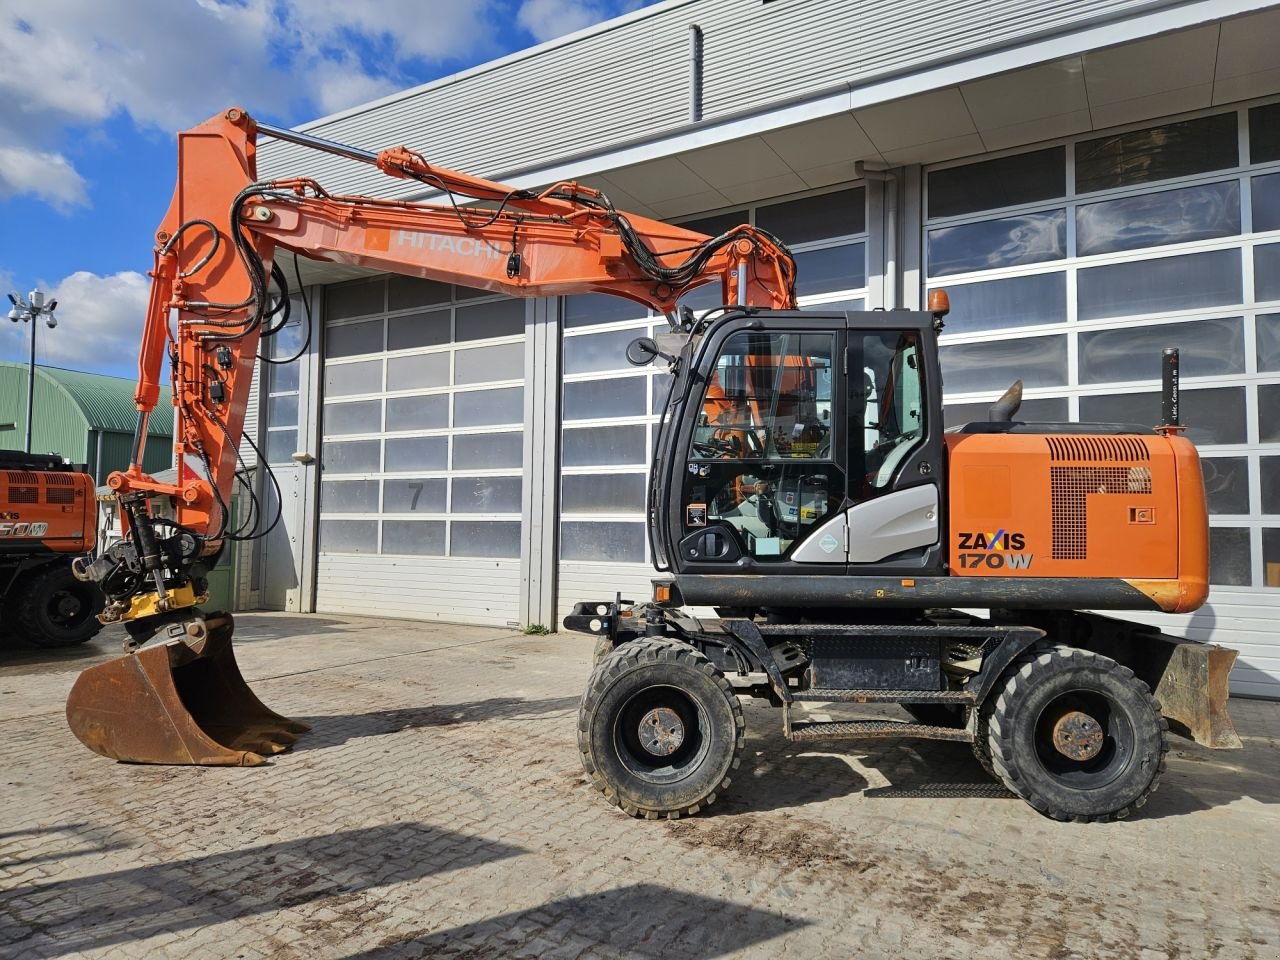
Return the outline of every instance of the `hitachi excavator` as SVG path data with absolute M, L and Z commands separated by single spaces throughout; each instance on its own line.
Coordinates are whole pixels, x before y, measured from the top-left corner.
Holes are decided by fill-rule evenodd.
M 99 584 L 108 600 L 100 619 L 125 625 L 127 655 L 83 672 L 67 703 L 70 727 L 91 750 L 120 761 L 254 766 L 293 743 L 306 727 L 270 711 L 250 692 L 233 659 L 230 615 L 204 612 L 207 574 L 231 537 L 228 511 L 258 340 L 277 331 L 288 290 L 278 251 L 524 296 L 605 293 L 625 297 L 668 317 L 671 333 L 632 342 L 626 358 L 637 365 L 663 360 L 673 376 L 650 476 L 649 537 L 659 571 L 651 599 L 578 602 L 564 626 L 595 637 L 596 665 L 580 707 L 578 742 L 585 770 L 609 800 L 634 816 L 674 818 L 704 809 L 729 787 L 745 738 L 740 695 L 763 698 L 781 709 L 784 734 L 795 742 L 913 736 L 969 743 L 985 769 L 1038 810 L 1059 819 L 1104 820 L 1141 808 L 1163 772 L 1168 728 L 1215 747 L 1239 745 L 1225 708 L 1232 652 L 1091 611 L 1192 612 L 1208 595 L 1207 517 L 1197 454 L 1172 416 L 1159 426 L 1019 422 L 1017 384 L 984 421 L 944 432 L 937 340 L 948 307 L 941 295 L 923 312 L 798 311 L 794 260 L 782 241 L 748 224 L 711 237 L 616 210 L 602 193 L 570 181 L 528 191 L 445 170 L 404 147 L 373 153 L 260 123 L 234 108 L 179 136 L 179 183 L 157 237 L 136 396 L 140 419 L 130 469 L 110 477 L 128 537 L 76 571 Z M 431 203 L 332 195 L 310 177 L 259 181 L 254 146 L 266 136 L 370 164 L 441 195 Z M 158 483 L 139 467 L 166 357 L 177 411 L 178 480 Z M 830 709 L 896 704 L 912 718 L 823 719 L 802 713 L 813 703 Z M 718 281 L 724 306 L 696 315 L 677 303 L 690 288 Z M 161 497 L 175 505 L 174 520 L 152 510 Z M 1174 356 L 1169 356 L 1170 402 L 1176 401 Z

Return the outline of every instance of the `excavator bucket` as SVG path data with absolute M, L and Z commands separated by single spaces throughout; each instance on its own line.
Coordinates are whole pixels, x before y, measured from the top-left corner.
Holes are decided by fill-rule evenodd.
M 158 644 L 84 671 L 77 680 L 67 701 L 68 724 L 77 738 L 94 752 L 121 762 L 221 766 L 257 766 L 265 763 L 267 756 L 286 750 L 309 726 L 273 713 L 254 695 L 237 667 L 231 641 L 233 626 L 230 615 L 218 614 L 206 621 L 208 632 L 199 650 L 177 639 Z

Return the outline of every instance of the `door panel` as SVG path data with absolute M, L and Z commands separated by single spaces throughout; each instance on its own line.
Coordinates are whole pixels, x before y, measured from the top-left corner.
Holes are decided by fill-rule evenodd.
M 866 314 L 850 314 L 846 361 L 849 497 L 853 504 L 848 513 L 849 573 L 864 575 L 904 569 L 922 573 L 942 572 L 941 537 L 945 458 L 940 417 L 940 378 L 937 373 L 935 338 L 930 325 L 920 323 L 921 315 L 902 316 L 900 327 L 892 314 L 878 314 L 873 325 Z
M 890 493 L 871 502 L 854 505 L 842 516 L 848 524 L 849 563 L 874 563 L 909 550 L 927 547 L 939 542 L 938 491 L 934 485 L 926 484 Z
M 848 529 L 848 512 L 842 512 L 813 530 L 793 551 L 792 558 L 795 562 L 830 564 L 843 564 L 847 561 Z

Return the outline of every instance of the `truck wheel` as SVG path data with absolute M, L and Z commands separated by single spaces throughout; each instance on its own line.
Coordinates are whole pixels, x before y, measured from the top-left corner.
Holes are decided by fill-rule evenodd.
M 711 804 L 730 784 L 729 772 L 738 766 L 746 729 L 740 702 L 725 677 L 706 657 L 688 645 L 665 637 L 632 641 L 613 651 L 598 665 L 590 679 L 580 707 L 578 740 L 583 767 L 608 800 L 634 817 L 678 819 Z
M 12 608 L 17 636 L 30 645 L 45 648 L 65 647 L 86 642 L 98 633 L 102 626 L 95 617 L 104 608 L 104 598 L 95 585 L 76 579 L 69 565 L 57 564 L 30 573 L 20 586 Z
M 1145 804 L 1165 768 L 1167 724 L 1149 690 L 1128 668 L 1092 652 L 1054 644 L 1018 666 L 995 696 L 989 723 L 988 742 L 993 769 L 1005 786 L 1041 812 L 1055 819 L 1085 822 L 1124 818 Z

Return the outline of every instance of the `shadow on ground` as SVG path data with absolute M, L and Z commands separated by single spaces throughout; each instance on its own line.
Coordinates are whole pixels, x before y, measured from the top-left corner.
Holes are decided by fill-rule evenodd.
M 58 862 L 69 857 L 103 854 L 126 849 L 132 845 L 118 839 L 111 839 L 99 828 L 83 822 L 73 823 L 0 832 L 0 879 L 7 872 L 29 865 Z M 50 852 L 19 855 L 10 854 L 10 848 L 27 849 L 29 841 L 34 838 L 57 835 L 65 840 Z M 65 846 L 66 837 L 74 838 L 77 846 Z
M 612 956 L 667 958 L 671 960 L 712 960 L 769 940 L 807 925 L 804 921 L 776 913 L 643 882 L 595 894 L 558 899 L 531 909 L 507 913 L 483 921 L 384 943 L 372 949 L 347 956 L 344 960 L 386 960 L 437 956 L 446 951 L 453 960 L 546 955 L 572 957 L 594 946 Z
M 9 956 L 37 953 L 43 956 L 70 955 L 277 911 L 332 897 L 330 908 L 340 912 L 345 901 L 355 918 L 368 911 L 368 902 L 352 894 L 448 871 L 497 862 L 527 852 L 523 848 L 417 823 L 397 823 L 279 842 L 187 859 L 153 864 L 81 878 L 27 885 L 0 901 L 0 942 L 16 949 Z
M 295 718 L 311 725 L 312 730 L 303 736 L 293 748 L 295 752 L 333 747 L 354 739 L 392 734 L 407 730 L 468 724 L 500 719 L 533 719 L 577 709 L 579 698 L 574 696 L 539 700 L 499 697 L 464 703 L 432 705 L 422 707 L 384 710 L 355 714 L 320 715 Z
M 707 816 L 785 809 L 859 793 L 868 800 L 895 800 L 965 798 L 1007 799 L 1011 804 L 1024 802 L 983 771 L 967 744 L 922 740 L 836 741 L 796 746 L 782 737 L 776 710 L 755 706 L 748 709 L 748 738 L 741 765 L 728 794 L 707 812 Z M 1222 806 L 1244 797 L 1266 804 L 1280 803 L 1280 746 L 1265 737 L 1251 737 L 1249 717 L 1240 724 L 1246 747 L 1232 751 L 1210 750 L 1178 737 L 1170 737 L 1169 767 L 1140 815 L 1146 819 L 1173 817 Z M 875 787 L 849 763 L 856 757 L 858 766 L 875 769 L 889 783 Z

